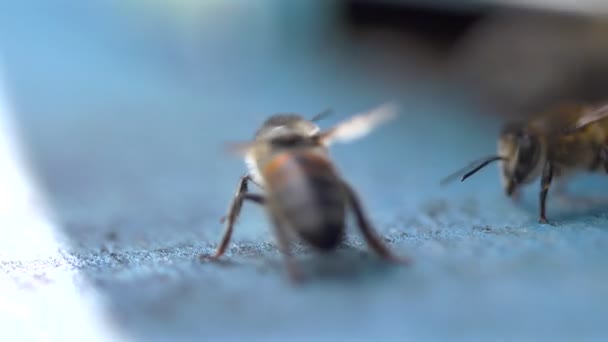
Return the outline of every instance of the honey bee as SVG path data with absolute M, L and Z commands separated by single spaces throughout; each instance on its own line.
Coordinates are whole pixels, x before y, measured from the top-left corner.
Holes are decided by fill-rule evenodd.
M 223 255 L 230 241 L 235 223 L 239 215 L 244 201 L 254 202 L 265 207 L 273 226 L 277 244 L 284 257 L 288 273 L 292 280 L 301 280 L 301 273 L 293 261 L 288 245 L 294 236 L 322 251 L 333 250 L 342 240 L 344 235 L 346 210 L 350 208 L 354 213 L 359 228 L 368 245 L 382 258 L 394 261 L 407 261 L 392 254 L 376 234 L 364 212 L 361 202 L 354 190 L 339 174 L 329 158 L 328 147 L 335 142 L 347 142 L 364 136 L 377 126 L 396 116 L 396 108 L 392 105 L 385 105 L 354 117 L 322 132 L 315 122 L 328 113 L 323 113 L 308 120 L 297 114 L 277 114 L 266 120 L 256 134 L 253 142 L 232 144 L 232 149 L 243 156 L 249 172 L 240 178 L 235 195 L 224 218 L 225 228 L 221 241 L 214 255 L 210 259 L 217 259 Z M 262 189 L 262 194 L 249 192 L 248 185 L 250 181 Z
M 499 161 L 503 187 L 507 196 L 515 197 L 520 186 L 528 184 L 540 177 L 539 208 L 540 206 L 539 222 L 548 223 L 546 215 L 546 198 L 554 178 L 564 178 L 576 172 L 608 172 L 608 119 L 608 106 L 599 107 L 577 104 L 569 104 L 556 107 L 533 117 L 528 122 L 508 123 L 503 127 L 498 142 L 498 153 L 478 160 L 442 180 L 443 185 L 459 177 L 463 181 L 493 162 Z

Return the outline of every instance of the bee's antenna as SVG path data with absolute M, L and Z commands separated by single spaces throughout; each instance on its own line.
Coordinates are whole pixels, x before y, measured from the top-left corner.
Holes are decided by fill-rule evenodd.
M 489 164 L 496 161 L 501 160 L 505 160 L 505 158 L 500 156 L 489 156 L 477 160 L 471 163 L 465 167 L 449 175 L 441 180 L 440 183 L 441 186 L 445 185 L 451 182 L 459 177 L 461 182 L 465 180 Z
M 312 122 L 316 122 L 321 120 L 325 118 L 333 113 L 333 110 L 330 108 L 328 108 L 323 111 L 313 116 L 310 120 Z

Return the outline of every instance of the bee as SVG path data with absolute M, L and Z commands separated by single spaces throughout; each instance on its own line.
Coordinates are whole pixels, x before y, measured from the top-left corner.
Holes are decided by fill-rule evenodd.
M 368 245 L 382 258 L 394 261 L 407 261 L 392 254 L 376 234 L 364 211 L 360 200 L 352 187 L 340 175 L 330 160 L 327 147 L 335 142 L 347 142 L 364 136 L 377 126 L 396 116 L 396 107 L 388 104 L 362 114 L 357 115 L 323 132 L 315 122 L 328 113 L 323 113 L 308 120 L 297 114 L 277 114 L 266 120 L 256 134 L 252 142 L 232 144 L 232 149 L 244 157 L 249 172 L 240 178 L 235 195 L 224 218 L 225 227 L 222 239 L 211 259 L 218 259 L 224 254 L 230 241 L 235 223 L 239 216 L 244 200 L 264 206 L 272 223 L 278 248 L 283 254 L 290 279 L 301 280 L 301 273 L 295 263 L 287 245 L 296 237 L 321 251 L 328 251 L 336 248 L 343 238 L 345 229 L 345 217 L 347 209 L 352 209 L 359 228 Z M 249 182 L 258 186 L 263 193 L 249 193 Z
M 546 198 L 554 178 L 564 178 L 577 172 L 608 172 L 608 119 L 608 105 L 600 107 L 578 104 L 564 104 L 534 116 L 527 122 L 508 123 L 503 127 L 498 142 L 497 155 L 488 156 L 478 160 L 442 180 L 441 185 L 460 177 L 462 182 L 488 165 L 496 161 L 500 162 L 501 179 L 506 195 L 515 198 L 520 187 L 540 178 L 539 205 L 539 223 L 548 223 L 546 215 Z

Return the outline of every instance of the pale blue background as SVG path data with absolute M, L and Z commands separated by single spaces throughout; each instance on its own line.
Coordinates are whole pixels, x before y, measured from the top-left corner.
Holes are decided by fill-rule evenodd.
M 0 49 L 18 121 L 32 164 L 62 223 L 66 253 L 84 280 L 78 284 L 101 295 L 106 313 L 126 335 L 138 340 L 205 340 L 244 337 L 248 338 L 439 340 L 605 340 L 608 311 L 608 217 L 606 201 L 578 208 L 552 200 L 548 212 L 558 226 L 537 225 L 536 184 L 526 192 L 523 204 L 517 206 L 504 197 L 493 166 L 466 183 L 440 189 L 437 180 L 471 160 L 493 152 L 501 120 L 476 108 L 461 96 L 464 90 L 429 77 L 420 61 L 390 46 L 398 41 L 358 44 L 330 23 L 332 6 L 311 2 L 237 2 L 233 5 L 203 7 L 200 18 L 192 14 L 178 18 L 171 9 L 140 5 L 120 6 L 118 1 L 4 1 L 0 6 Z M 210 252 L 222 233 L 218 218 L 222 216 L 245 165 L 221 152 L 223 142 L 248 139 L 268 114 L 291 110 L 311 115 L 331 106 L 336 114 L 322 123 L 324 127 L 390 99 L 401 103 L 401 118 L 363 140 L 333 149 L 336 165 L 361 194 L 371 217 L 394 250 L 415 260 L 410 269 L 385 266 L 368 252 L 353 228 L 349 233 L 347 245 L 333 257 L 317 256 L 298 246 L 299 257 L 311 280 L 305 287 L 292 288 L 287 281 L 263 211 L 247 206 L 234 236 L 235 244 L 222 265 L 200 264 L 196 255 Z M 586 196 L 606 196 L 607 179 L 596 175 L 578 180 L 571 188 Z

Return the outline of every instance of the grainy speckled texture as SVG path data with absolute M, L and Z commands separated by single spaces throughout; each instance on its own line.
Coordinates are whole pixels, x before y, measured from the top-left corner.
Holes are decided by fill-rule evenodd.
M 420 80 L 414 66 L 397 70 L 399 82 L 382 82 L 384 57 L 356 46 L 330 44 L 314 34 L 303 35 L 312 10 L 299 12 L 287 6 L 275 18 L 265 6 L 251 8 L 248 14 L 234 14 L 240 23 L 223 36 L 205 35 L 199 41 L 179 42 L 164 30 L 171 25 L 145 22 L 135 25 L 127 10 L 113 10 L 110 5 L 43 6 L 35 13 L 25 11 L 25 5 L 7 5 L 11 11 L 0 11 L 0 43 L 23 135 L 34 167 L 51 200 L 62 228 L 63 258 L 24 262 L 3 260 L 1 269 L 28 293 L 37 293 L 54 284 L 55 275 L 73 272 L 75 286 L 84 293 L 94 292 L 104 302 L 105 313 L 127 337 L 139 340 L 213 340 L 220 337 L 281 338 L 431 340 L 459 339 L 602 340 L 608 332 L 608 230 L 607 179 L 598 176 L 583 178 L 571 187 L 582 195 L 600 197 L 593 204 L 573 206 L 552 198 L 548 212 L 556 226 L 536 224 L 536 184 L 530 188 L 519 206 L 503 197 L 494 166 L 464 184 L 439 189 L 438 179 L 467 162 L 492 151 L 499 124 L 479 116 L 444 87 Z M 310 280 L 303 287 L 290 286 L 263 213 L 254 206 L 246 206 L 225 261 L 219 264 L 200 263 L 197 255 L 210 252 L 222 233 L 219 222 L 240 175 L 245 169 L 242 162 L 220 153 L 224 141 L 248 139 L 267 115 L 281 110 L 314 114 L 330 105 L 337 114 L 323 123 L 325 127 L 357 111 L 396 97 L 402 104 L 401 119 L 358 142 L 336 147 L 332 152 L 342 173 L 359 191 L 374 222 L 392 249 L 416 261 L 409 269 L 385 265 L 369 253 L 352 226 L 345 245 L 332 256 L 318 255 L 296 245 L 297 255 Z M 292 24 L 294 37 L 274 36 L 270 23 Z M 257 39 L 254 45 L 244 34 Z

